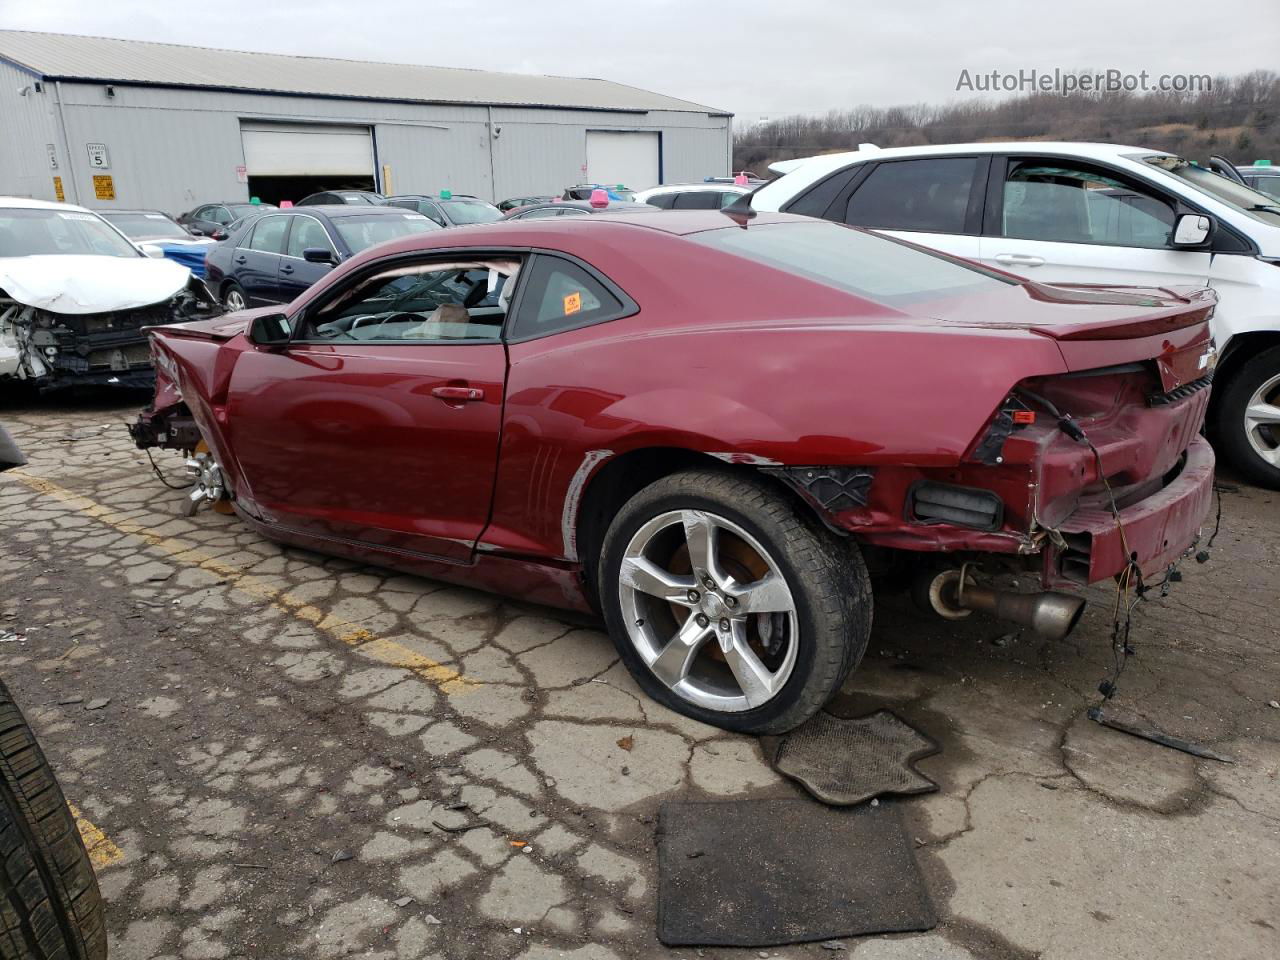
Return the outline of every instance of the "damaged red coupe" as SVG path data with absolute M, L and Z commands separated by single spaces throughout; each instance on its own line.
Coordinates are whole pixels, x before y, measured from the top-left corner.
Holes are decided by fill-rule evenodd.
M 921 599 L 946 618 L 982 609 L 1060 637 L 1074 626 L 1084 601 L 1063 592 L 1105 579 L 1158 575 L 1192 549 L 1210 504 L 1214 455 L 1200 435 L 1212 375 L 1211 292 L 1043 286 L 857 229 L 782 214 L 653 213 L 502 224 L 420 235 L 375 247 L 338 268 L 290 305 L 153 330 L 157 398 L 133 429 L 138 444 L 188 450 L 193 502 L 221 499 L 268 538 L 557 606 L 602 612 L 622 658 L 646 692 L 679 712 L 734 730 L 777 733 L 801 723 L 833 695 L 864 653 L 872 616 L 871 569 L 914 565 Z M 1006 593 L 992 579 L 1009 571 L 1038 576 L 1045 593 Z

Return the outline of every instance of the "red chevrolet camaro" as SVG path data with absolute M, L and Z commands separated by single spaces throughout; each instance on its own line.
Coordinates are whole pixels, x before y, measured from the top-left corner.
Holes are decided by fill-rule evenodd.
M 635 679 L 656 699 L 695 718 L 736 730 L 777 733 L 797 725 L 831 698 L 863 654 L 873 613 L 868 566 L 913 561 L 922 602 L 951 619 L 980 609 L 1061 637 L 1077 622 L 1083 601 L 1059 590 L 1161 573 L 1193 547 L 1210 504 L 1213 455 L 1200 435 L 1213 359 L 1207 326 L 1212 292 L 1042 286 L 858 229 L 780 214 L 738 219 L 717 212 L 655 213 L 497 224 L 416 236 L 372 248 L 341 266 L 290 305 L 153 330 L 158 396 L 133 429 L 137 443 L 192 451 L 193 501 L 226 500 L 245 521 L 276 540 L 562 607 L 599 610 Z M 992 587 L 992 576 L 1010 571 L 1039 576 L 1042 592 L 1006 593 Z

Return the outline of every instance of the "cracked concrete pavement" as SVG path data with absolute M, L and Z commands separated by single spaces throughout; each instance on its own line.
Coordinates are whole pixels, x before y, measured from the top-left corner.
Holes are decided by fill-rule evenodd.
M 699 956 L 656 943 L 654 823 L 661 800 L 796 794 L 766 763 L 773 742 L 735 736 L 686 720 L 645 699 L 596 625 L 553 611 L 278 546 L 213 511 L 178 517 L 179 494 L 160 485 L 123 430 L 139 398 L 105 396 L 15 405 L 2 416 L 32 464 L 0 479 L 0 629 L 26 636 L 0 645 L 0 671 L 25 708 L 71 799 L 120 852 L 99 871 L 115 960 L 328 957 L 598 959 Z M 944 746 L 919 765 L 942 789 L 898 802 L 942 921 L 931 934 L 851 940 L 834 955 L 814 944 L 762 951 L 776 957 L 854 956 L 858 960 L 1001 958 L 1259 958 L 1280 955 L 1280 708 L 1280 631 L 1276 624 L 1276 567 L 1280 557 L 1280 495 L 1240 486 L 1223 493 L 1224 527 L 1209 565 L 1190 564 L 1172 595 L 1137 607 L 1135 647 L 1113 709 L 1234 756 L 1232 766 L 1194 758 L 1098 726 L 1083 716 L 1109 666 L 1109 593 L 1097 590 L 1083 626 L 1067 643 L 1046 643 L 978 617 L 955 628 L 918 616 L 900 596 L 881 597 L 869 654 L 830 709 L 849 716 L 887 705 Z M 750 956 L 761 951 L 704 949 L 704 957 Z M 157 458 L 176 477 L 177 457 Z

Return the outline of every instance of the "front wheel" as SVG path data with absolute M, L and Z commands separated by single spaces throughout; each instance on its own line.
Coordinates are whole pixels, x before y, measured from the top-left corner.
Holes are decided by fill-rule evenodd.
M 796 506 L 755 477 L 708 471 L 691 471 L 666 477 L 641 491 L 621 508 L 606 534 L 599 567 L 599 592 L 609 630 L 624 662 L 641 687 L 658 702 L 695 719 L 730 730 L 760 734 L 790 731 L 820 709 L 836 692 L 863 655 L 869 635 L 872 611 L 870 580 L 858 548 L 802 517 Z
M 1280 489 L 1280 346 L 1273 346 L 1252 357 L 1236 370 L 1233 377 L 1223 386 L 1215 404 L 1213 434 L 1225 458 L 1250 481 L 1272 489 Z

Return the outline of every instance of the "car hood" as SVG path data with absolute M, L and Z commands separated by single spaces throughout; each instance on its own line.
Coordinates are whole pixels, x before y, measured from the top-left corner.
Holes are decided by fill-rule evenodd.
M 0 287 L 11 298 L 26 305 L 63 314 L 89 314 L 131 309 L 165 301 L 185 288 L 191 271 L 171 260 L 139 257 L 131 258 L 91 255 L 39 255 L 35 256 L 0 258 Z

